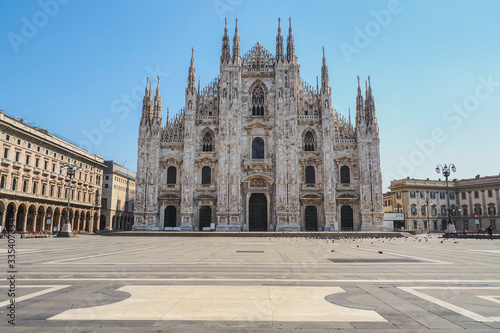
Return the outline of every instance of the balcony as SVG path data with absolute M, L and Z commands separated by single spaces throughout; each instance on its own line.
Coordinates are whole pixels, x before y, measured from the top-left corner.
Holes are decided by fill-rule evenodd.
M 252 170 L 267 171 L 271 171 L 273 167 L 273 164 L 272 159 L 244 159 L 243 162 L 243 166 L 245 171 Z

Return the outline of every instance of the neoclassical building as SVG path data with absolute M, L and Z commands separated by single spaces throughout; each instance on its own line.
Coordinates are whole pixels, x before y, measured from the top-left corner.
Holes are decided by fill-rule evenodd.
M 105 167 L 103 177 L 103 186 L 101 203 L 100 230 L 110 226 L 113 230 L 131 230 L 133 223 L 133 215 L 135 196 L 135 173 L 127 169 L 123 166 L 113 161 L 104 161 Z
M 2 155 L 0 159 L 0 215 L 2 228 L 8 226 L 19 232 L 34 231 L 60 231 L 66 220 L 68 208 L 68 194 L 70 198 L 69 218 L 74 231 L 83 231 L 92 232 L 99 229 L 100 204 L 101 200 L 101 183 L 104 166 L 103 158 L 87 151 L 47 131 L 30 125 L 20 119 L 9 116 L 0 110 L 0 150 Z M 75 166 L 79 169 L 72 178 L 68 176 L 68 171 L 63 168 L 69 165 Z
M 268 231 L 377 230 L 382 228 L 383 218 L 379 144 L 379 134 L 372 91 L 369 78 L 363 95 L 358 76 L 355 122 L 339 114 L 332 106 L 327 62 L 323 51 L 320 82 L 314 87 L 308 84 L 300 77 L 291 22 L 285 48 L 279 23 L 274 56 L 259 43 L 244 54 L 240 55 L 240 39 L 236 20 L 235 31 L 231 48 L 226 21 L 222 43 L 219 76 L 205 87 L 196 86 L 196 74 L 193 48 L 185 96 L 185 107 L 174 116 L 163 123 L 159 81 L 154 99 L 150 80 L 146 87 L 139 129 L 135 216 L 134 230 L 155 230 L 175 227 L 184 230 L 207 230 L 213 222 L 217 231 Z
M 500 175 L 482 177 L 478 175 L 474 178 L 464 179 L 453 179 L 449 181 L 449 191 L 446 190 L 446 184 L 444 180 L 414 179 L 402 179 L 391 181 L 388 193 L 384 194 L 384 211 L 388 213 L 395 212 L 403 214 L 403 220 L 401 226 L 410 230 L 420 230 L 432 232 L 441 232 L 446 230 L 448 213 L 457 230 L 473 231 L 486 228 L 491 225 L 495 231 L 499 231 L 500 221 L 500 215 L 498 211 L 500 204 Z M 450 205 L 448 208 L 448 191 Z

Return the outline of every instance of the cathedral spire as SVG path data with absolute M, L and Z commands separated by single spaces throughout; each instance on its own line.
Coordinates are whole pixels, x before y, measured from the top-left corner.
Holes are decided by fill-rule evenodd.
M 161 125 L 162 120 L 161 107 L 160 85 L 160 78 L 161 77 L 157 76 L 158 80 L 156 91 L 156 94 L 154 100 L 154 108 L 153 106 L 154 111 L 153 115 L 153 119 L 157 120 L 160 125 Z
M 149 113 L 150 109 L 149 104 L 149 75 L 147 78 L 146 88 L 145 86 L 145 92 L 143 100 L 142 117 L 142 119 L 150 119 L 149 118 Z M 142 120 L 141 119 L 141 124 L 142 122 Z
M 230 41 L 228 35 L 227 22 L 227 18 L 225 18 L 225 22 L 224 35 L 222 39 L 222 47 L 221 64 L 227 64 L 231 58 L 230 49 Z
M 192 55 L 191 60 L 188 77 L 188 91 L 190 91 L 194 93 L 196 82 L 196 73 L 194 61 L 194 48 L 192 48 Z
M 167 115 L 166 124 L 168 127 L 169 121 L 169 107 L 167 107 Z
M 357 94 L 356 101 L 356 124 L 360 124 L 364 119 L 365 118 L 364 109 L 364 102 L 361 90 L 360 84 L 360 80 L 359 76 L 357 76 L 358 84 Z
M 372 92 L 371 84 L 370 80 L 370 76 L 368 76 L 368 83 L 366 93 L 366 98 L 365 102 L 366 114 L 367 122 L 372 123 L 376 123 L 375 107 L 374 98 Z
M 282 37 L 280 23 L 281 19 L 279 17 L 278 22 L 279 20 L 278 29 L 278 33 L 276 39 L 276 58 L 277 62 L 283 62 L 284 58 L 283 39 L 283 35 Z
M 238 19 L 236 18 L 235 32 L 233 40 L 233 56 L 232 60 L 234 64 L 235 63 L 239 65 L 241 63 L 240 48 L 240 40 L 238 30 Z
M 292 34 L 291 16 L 289 19 L 289 32 L 287 40 L 287 58 L 288 62 L 294 62 L 295 54 L 294 41 L 293 32 Z
M 323 57 L 322 61 L 321 78 L 321 82 L 322 90 L 325 94 L 326 93 L 328 92 L 329 84 L 329 79 L 328 68 L 326 64 L 326 59 L 324 45 L 323 48 Z

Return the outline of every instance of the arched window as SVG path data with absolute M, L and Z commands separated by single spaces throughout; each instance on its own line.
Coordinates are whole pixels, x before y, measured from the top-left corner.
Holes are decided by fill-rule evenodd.
M 305 169 L 305 183 L 308 184 L 315 184 L 315 168 L 312 166 L 307 166 Z
M 252 159 L 264 159 L 264 141 L 262 138 L 258 137 L 252 140 Z
M 255 116 L 262 116 L 265 114 L 264 101 L 264 91 L 260 85 L 258 85 L 253 89 L 252 94 L 252 115 Z
M 176 174 L 177 172 L 176 167 L 172 166 L 169 166 L 167 170 L 167 184 L 176 184 Z
M 304 151 L 315 151 L 314 142 L 314 137 L 312 133 L 312 132 L 309 131 L 305 134 L 304 139 Z
M 204 166 L 202 169 L 202 184 L 211 184 L 211 168 L 208 166 Z
M 213 151 L 214 149 L 214 142 L 212 133 L 210 131 L 206 131 L 202 139 L 202 151 L 206 152 Z
M 349 184 L 350 182 L 350 170 L 348 166 L 342 166 L 340 170 L 341 182 L 342 183 Z

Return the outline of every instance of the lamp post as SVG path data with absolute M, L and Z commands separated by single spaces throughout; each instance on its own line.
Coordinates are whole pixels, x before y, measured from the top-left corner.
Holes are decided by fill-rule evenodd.
M 438 164 L 435 169 L 438 174 L 441 172 L 445 177 L 446 184 L 447 198 L 447 208 L 448 224 L 447 231 L 449 232 L 453 232 L 456 230 L 450 230 L 451 224 L 452 224 L 451 217 L 450 204 L 449 193 L 448 178 L 450 175 L 450 168 L 452 172 L 456 172 L 456 168 L 453 163 L 452 165 L 451 163 L 448 165 L 445 164 L 444 166 Z
M 68 199 L 68 203 L 66 215 L 66 221 L 62 228 L 61 232 L 59 232 L 57 236 L 60 237 L 69 237 L 73 235 L 74 235 L 72 229 L 69 219 L 70 215 L 70 211 L 71 191 L 71 186 L 72 180 L 75 175 L 76 171 L 82 171 L 82 169 L 74 165 L 63 165 L 65 166 L 61 167 L 61 173 L 63 169 L 64 170 L 67 170 L 67 175 L 69 178 Z

